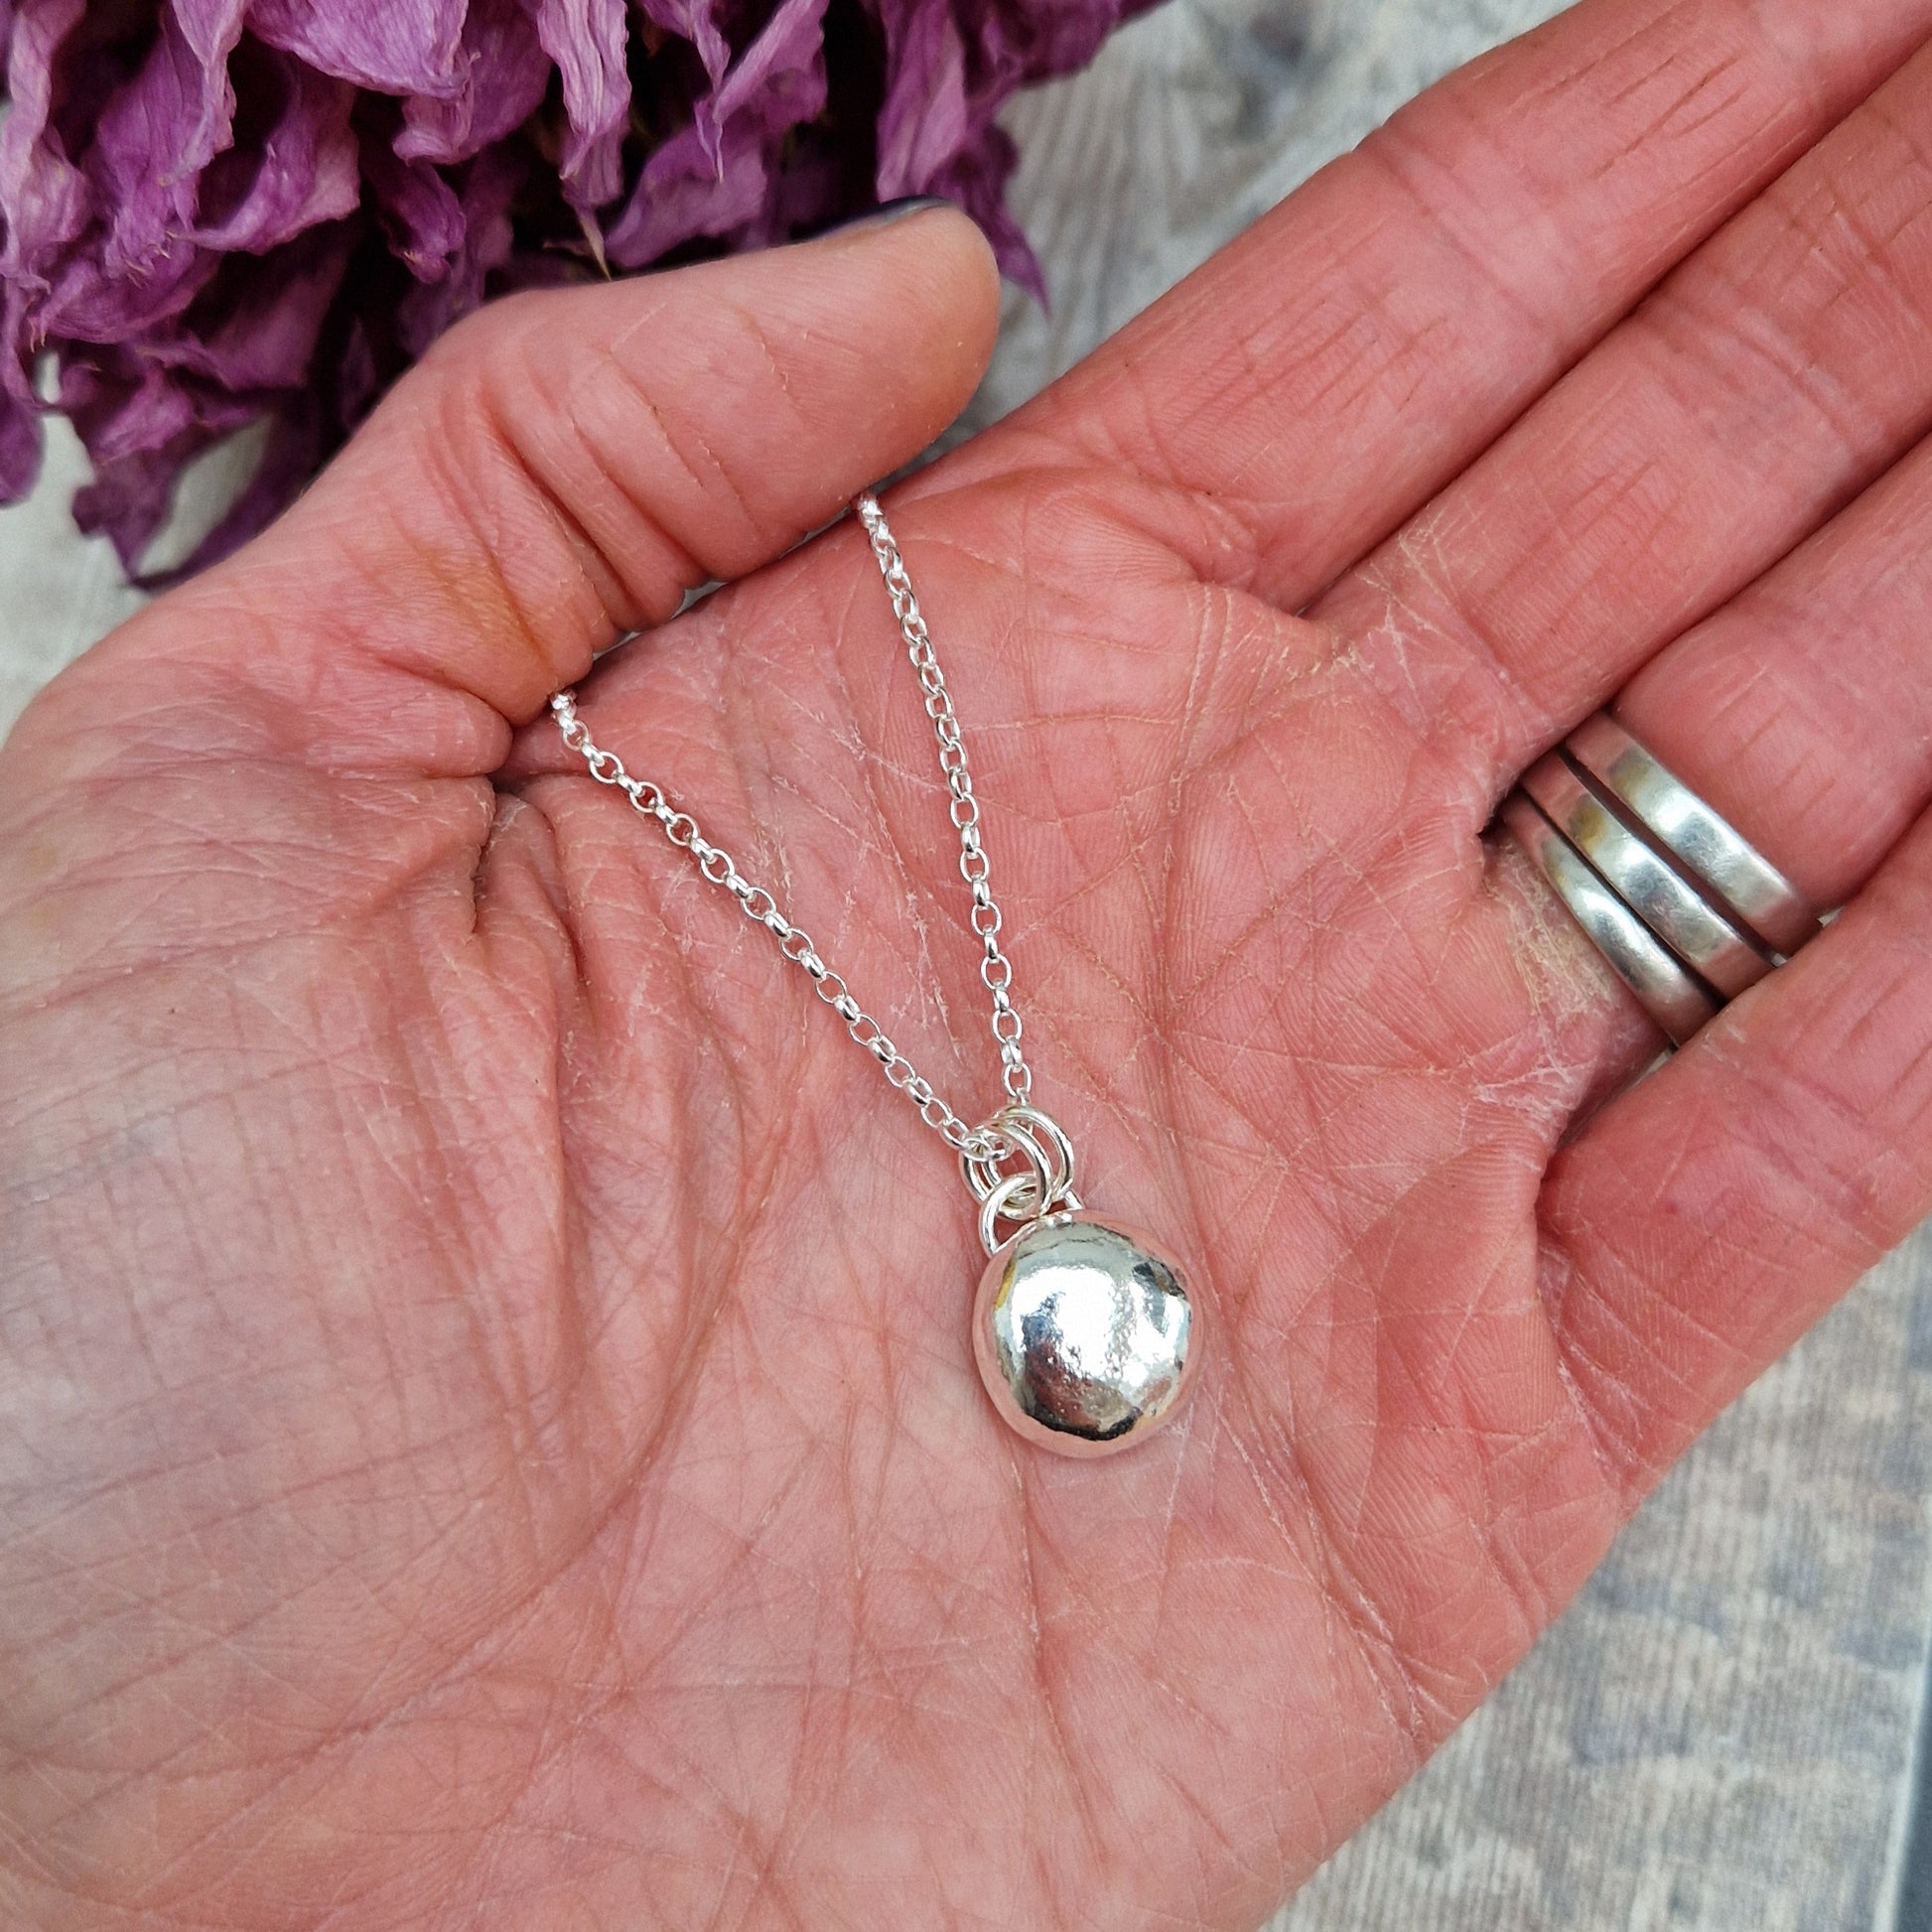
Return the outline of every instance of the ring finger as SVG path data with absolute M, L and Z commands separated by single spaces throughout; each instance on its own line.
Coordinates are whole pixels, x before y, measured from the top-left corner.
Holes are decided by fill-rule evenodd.
M 1932 798 L 1932 443 L 1923 443 L 1835 520 L 1768 574 L 1647 663 L 1615 699 L 1615 714 L 1658 758 L 1729 820 L 1818 905 L 1840 905 L 1854 895 Z
M 1512 776 L 1687 627 L 1735 597 L 1918 441 L 1932 409 L 1932 52 L 1926 49 L 1698 252 L 1446 491 L 1322 598 L 1313 613 L 1349 637 L 1366 669 L 1469 786 L 1466 808 L 1483 819 Z
M 1813 537 L 1733 599 L 1647 662 L 1614 699 L 1614 715 L 1680 779 L 1710 804 L 1819 907 L 1849 902 L 1932 800 L 1932 439 L 1926 439 Z

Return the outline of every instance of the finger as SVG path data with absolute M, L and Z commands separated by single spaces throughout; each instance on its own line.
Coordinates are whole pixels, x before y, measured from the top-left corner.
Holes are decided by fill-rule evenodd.
M 1700 1430 L 1932 1205 L 1932 824 L 1921 823 L 1866 893 L 1799 957 L 1720 1015 L 1672 1063 L 1603 1110 L 1552 1166 L 1543 1198 L 1552 1318 L 1574 1380 L 1602 1445 L 1634 1495 L 1648 1486 Z
M 237 691 L 271 713 L 252 722 L 280 754 L 382 769 L 488 771 L 503 758 L 509 721 L 527 717 L 624 629 L 667 617 L 690 586 L 747 573 L 828 518 L 865 483 L 915 455 L 964 405 L 988 356 L 997 322 L 997 275 L 979 230 L 954 208 L 937 207 L 799 246 L 589 289 L 521 296 L 485 308 L 432 349 L 290 514 L 235 559 L 159 603 L 93 660 L 66 720 L 101 716 L 100 678 L 116 677 L 117 708 L 152 715 L 186 697 L 238 712 Z
M 1791 557 L 1642 667 L 1617 696 L 1616 713 L 1672 770 L 1712 803 L 1819 905 L 1840 905 L 1856 892 L 1932 798 L 1932 568 L 1923 537 L 1932 524 L 1932 444 L 1924 443 Z
M 1783 555 L 1922 433 L 1932 412 L 1932 49 L 1918 55 L 1711 241 L 1462 477 L 1318 604 L 1317 615 L 1368 645 L 1424 730 L 1454 733 L 1492 792 L 1553 738 L 1616 689 L 1645 658 Z
M 1813 0 L 1593 0 L 1447 79 L 1311 182 L 1021 416 L 1016 430 L 1114 459 L 1210 500 L 1218 513 L 1196 563 L 1296 609 L 1456 474 L 1682 256 L 1852 107 L 1932 29 L 1928 0 L 1862 0 L 1826 7 Z

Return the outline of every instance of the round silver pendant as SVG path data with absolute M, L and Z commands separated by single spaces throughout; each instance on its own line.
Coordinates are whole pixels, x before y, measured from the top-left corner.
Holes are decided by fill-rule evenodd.
M 998 1412 L 1023 1437 L 1056 1452 L 1087 1456 L 1110 1453 L 1139 1441 L 1178 1410 L 1192 1386 L 1200 1355 L 1200 1317 L 1177 1263 L 1148 1236 L 1085 1211 L 1061 1211 L 1032 1221 L 995 1251 L 981 1278 L 973 1317 L 974 1348 L 982 1377 Z

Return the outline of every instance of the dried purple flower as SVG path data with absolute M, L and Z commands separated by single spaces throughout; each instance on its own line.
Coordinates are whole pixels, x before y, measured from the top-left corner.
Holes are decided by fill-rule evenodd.
M 68 413 L 93 460 L 96 480 L 74 498 L 76 522 L 109 534 L 131 572 L 161 522 L 183 464 L 245 422 L 268 418 L 266 452 L 251 484 L 185 568 L 208 563 L 266 523 L 435 336 L 493 292 L 789 239 L 900 195 L 949 195 L 984 224 L 1007 271 L 1037 294 L 1038 268 L 1002 201 L 1017 155 L 994 116 L 1018 86 L 1078 68 L 1140 0 L 0 0 L 0 53 L 9 104 L 0 133 L 0 502 L 24 495 L 38 471 L 43 410 Z M 59 373 L 56 403 L 37 398 L 34 372 L 47 351 Z

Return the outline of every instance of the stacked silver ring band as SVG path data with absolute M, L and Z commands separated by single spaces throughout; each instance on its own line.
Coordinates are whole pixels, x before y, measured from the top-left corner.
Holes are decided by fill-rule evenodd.
M 1597 713 L 1526 771 L 1503 808 L 1501 821 L 1653 1019 L 1675 1043 L 1685 1042 L 1726 1003 L 1798 950 L 1820 927 L 1818 912 L 1783 875 L 1607 713 Z

